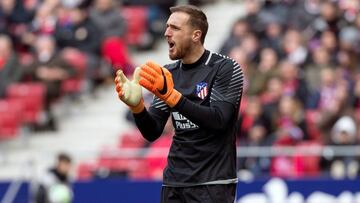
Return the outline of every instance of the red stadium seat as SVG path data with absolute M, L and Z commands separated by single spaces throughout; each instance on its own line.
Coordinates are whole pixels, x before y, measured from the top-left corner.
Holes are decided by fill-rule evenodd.
M 150 175 L 148 162 L 144 159 L 132 159 L 128 161 L 129 168 L 128 169 L 129 178 L 139 180 L 144 180 L 151 179 L 151 175 Z
M 101 156 L 98 160 L 98 167 L 100 168 L 104 168 L 108 169 L 112 171 L 127 171 L 129 167 L 128 160 L 128 159 L 120 157 L 106 156 Z
M 360 108 L 356 108 L 358 109 L 355 109 L 355 119 L 359 124 L 360 122 Z
M 306 154 L 303 152 L 308 152 L 311 150 L 320 150 L 322 145 L 318 142 L 314 141 L 303 141 L 294 145 L 295 149 L 295 154 L 292 156 L 277 156 L 272 159 L 271 168 L 271 176 L 287 177 L 296 178 L 307 176 L 314 176 L 319 175 L 320 171 L 320 164 L 319 166 L 320 159 L 320 155 Z
M 315 110 L 306 110 L 305 115 L 305 121 L 307 126 L 307 130 L 310 138 L 311 140 L 322 141 L 322 135 L 320 130 L 317 126 L 316 124 L 316 120 L 318 115 L 318 112 Z
M 9 138 L 14 138 L 18 135 L 21 124 L 20 114 L 21 112 L 21 108 L 22 108 L 20 103 L 14 100 L 0 100 L 0 140 L 11 139 Z
M 304 155 L 304 152 L 308 152 L 311 150 L 320 150 L 322 145 L 320 143 L 313 141 L 304 141 L 296 145 L 296 150 L 295 155 L 293 158 L 294 164 L 299 166 L 300 167 L 295 167 L 301 169 L 298 173 L 302 175 L 300 176 L 315 176 L 319 175 L 320 171 L 320 155 Z
M 273 157 L 271 161 L 271 165 L 270 172 L 271 176 L 282 177 L 297 177 L 297 173 L 296 175 L 297 170 L 294 167 L 293 161 L 291 157 L 283 156 L 275 156 L 277 157 Z
M 14 100 L 18 100 L 22 107 L 22 113 L 21 117 L 23 123 L 29 123 L 34 124 L 39 122 L 40 116 L 44 106 L 44 100 L 46 88 L 42 83 L 14 83 L 7 88 L 7 95 L 9 99 Z
M 134 130 L 126 132 L 124 134 L 119 137 L 119 142 L 118 147 L 121 148 L 140 148 L 144 147 L 145 143 L 145 139 L 142 137 L 141 133 L 137 130 Z
M 96 170 L 96 166 L 95 164 L 87 163 L 80 163 L 77 168 L 77 179 L 80 180 L 90 180 L 93 176 L 94 171 Z
M 123 174 L 127 176 L 132 179 L 149 179 L 150 177 L 149 169 L 147 161 L 143 158 L 137 156 L 141 153 L 135 149 L 135 157 L 131 156 L 126 156 L 126 154 L 120 154 L 124 152 L 120 149 L 113 149 L 109 151 L 110 148 L 107 147 L 101 152 L 97 162 L 98 169 L 107 169 L 113 173 Z
M 146 156 L 146 160 L 148 168 L 148 172 L 152 179 L 161 179 L 162 177 L 162 173 L 167 164 L 167 157 L 172 141 L 172 134 L 166 134 L 168 135 L 163 135 L 157 140 L 150 145 L 148 152 Z
M 34 57 L 31 53 L 27 52 L 21 52 L 17 54 L 19 55 L 19 61 L 23 68 L 27 67 L 28 66 L 34 62 Z
M 117 153 L 121 153 L 122 152 L 118 149 L 105 146 L 104 147 L 101 151 L 99 157 L 97 161 L 97 164 L 99 168 L 104 168 L 108 169 L 112 171 L 118 171 L 116 172 L 123 171 L 127 171 L 129 166 L 128 167 L 128 162 L 129 158 L 120 156 L 117 156 Z
M 125 37 L 128 45 L 141 45 L 144 39 L 144 36 L 147 30 L 147 21 L 148 11 L 147 7 L 143 6 L 126 6 L 121 9 L 121 13 L 125 19 L 127 23 L 127 32 Z
M 145 160 L 138 158 L 132 158 L 118 157 L 110 156 L 112 157 L 105 156 L 101 156 L 98 160 L 98 169 L 107 169 L 113 173 L 120 173 L 127 174 L 128 177 L 132 179 L 149 179 L 150 177 L 148 169 L 147 163 Z
M 271 163 L 270 169 L 270 173 L 272 176 L 283 177 L 290 177 L 294 178 L 299 176 L 298 171 L 299 173 L 299 165 L 294 165 L 294 160 L 292 156 L 284 155 L 277 155 L 272 158 Z M 275 141 L 273 145 L 274 148 L 281 147 L 293 147 L 297 144 L 297 140 L 293 140 L 291 136 L 283 136 L 279 138 L 278 137 Z
M 119 142 L 117 148 L 113 148 L 104 146 L 101 152 L 97 161 L 97 165 L 98 169 L 107 169 L 111 172 L 117 174 L 124 174 L 124 176 L 127 176 L 132 179 L 150 179 L 150 174 L 148 165 L 148 161 L 143 158 L 137 156 L 142 154 L 143 152 L 141 151 L 145 145 L 145 139 L 141 135 L 141 133 L 137 130 L 131 130 L 126 132 L 119 137 Z M 127 156 L 124 151 L 125 149 L 134 150 L 135 154 L 130 154 Z
M 84 76 L 86 67 L 87 59 L 85 54 L 77 51 L 67 51 L 63 52 L 63 57 L 67 63 L 71 65 L 75 68 L 77 72 L 76 76 L 73 77 L 66 80 L 62 82 L 62 86 L 61 87 L 63 93 L 77 93 L 81 92 L 85 77 Z

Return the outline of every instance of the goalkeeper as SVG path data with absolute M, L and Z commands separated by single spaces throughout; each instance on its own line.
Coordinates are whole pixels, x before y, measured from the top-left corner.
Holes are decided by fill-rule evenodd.
M 132 111 L 137 126 L 145 138 L 150 141 L 154 141 L 161 135 L 167 120 L 171 115 L 175 133 L 168 157 L 168 162 L 163 174 L 163 185 L 161 195 L 161 203 L 191 202 L 206 203 L 234 203 L 237 180 L 236 173 L 236 146 L 235 139 L 236 124 L 243 87 L 243 74 L 239 65 L 232 59 L 209 51 L 204 48 L 204 42 L 208 27 L 206 15 L 196 7 L 187 5 L 170 8 L 171 14 L 167 22 L 165 36 L 169 46 L 168 50 L 170 59 L 177 61 L 164 67 L 150 61 L 135 69 L 133 81 L 129 81 L 122 72 L 118 72 L 115 79 L 116 87 L 119 97 Z M 152 92 L 155 96 L 149 108 L 145 109 L 141 92 L 141 86 Z

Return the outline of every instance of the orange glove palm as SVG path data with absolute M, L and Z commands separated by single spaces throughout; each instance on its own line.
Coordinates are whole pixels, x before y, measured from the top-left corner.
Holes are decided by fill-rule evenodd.
M 156 96 L 162 100 L 171 107 L 174 107 L 179 101 L 182 95 L 178 91 L 174 89 L 174 85 L 171 73 L 168 70 L 153 62 L 148 62 L 141 66 L 140 75 L 140 79 L 139 84 L 151 92 Z

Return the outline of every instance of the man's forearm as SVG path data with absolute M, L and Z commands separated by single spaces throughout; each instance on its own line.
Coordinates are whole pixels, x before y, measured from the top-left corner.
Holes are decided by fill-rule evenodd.
M 184 97 L 182 97 L 179 102 L 174 108 L 175 109 L 184 116 L 190 120 L 194 123 L 200 126 L 208 129 L 219 130 L 224 130 L 225 127 L 230 120 L 235 114 L 235 109 L 231 103 L 225 102 L 213 102 L 210 107 L 197 104 L 191 101 Z
M 133 114 L 135 121 L 136 124 L 138 128 L 142 134 L 145 139 L 151 142 L 154 141 L 161 136 L 164 126 L 161 121 L 154 118 L 153 118 L 146 109 L 145 107 L 144 110 L 138 114 Z

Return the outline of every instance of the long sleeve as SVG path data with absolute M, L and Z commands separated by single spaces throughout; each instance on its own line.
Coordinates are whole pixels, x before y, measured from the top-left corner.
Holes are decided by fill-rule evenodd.
M 169 108 L 164 102 L 157 98 L 154 98 L 154 99 L 150 107 L 149 106 L 149 111 L 145 109 L 141 113 L 137 114 L 132 114 L 134 115 L 135 123 L 145 139 L 149 141 L 153 141 L 160 137 L 170 114 L 170 112 Z
M 175 89 L 182 94 L 180 101 L 172 108 L 157 99 L 156 108 L 158 112 L 171 113 L 172 123 L 175 130 L 167 160 L 167 166 L 164 172 L 164 185 L 186 187 L 202 184 L 206 185 L 219 181 L 218 184 L 231 184 L 237 182 L 236 173 L 236 124 L 243 87 L 243 74 L 239 65 L 233 60 L 225 56 L 205 50 L 202 56 L 195 62 L 191 64 L 183 64 L 181 60 L 165 66 L 172 75 Z M 159 129 L 159 121 L 157 121 L 155 128 Z
M 177 110 L 183 115 L 194 123 L 204 128 L 216 130 L 221 130 L 225 128 L 227 124 L 235 115 L 236 109 L 231 103 L 225 102 L 213 102 L 210 107 L 202 106 L 191 101 L 183 97 L 179 103 L 175 108 Z
M 182 97 L 178 104 L 174 108 L 183 115 L 194 123 L 202 127 L 213 130 L 223 130 L 227 125 L 230 120 L 234 119 L 234 116 L 237 116 L 239 105 L 241 98 L 243 87 L 243 73 L 239 65 L 235 61 L 233 64 L 229 63 L 225 64 L 223 68 L 219 72 L 216 77 L 214 84 L 211 90 L 210 101 L 210 106 L 205 106 L 197 104 L 186 98 Z

